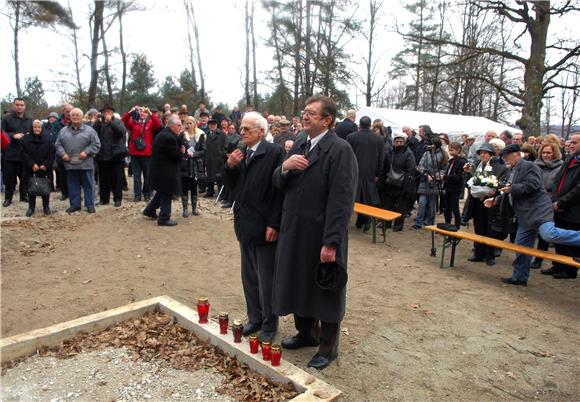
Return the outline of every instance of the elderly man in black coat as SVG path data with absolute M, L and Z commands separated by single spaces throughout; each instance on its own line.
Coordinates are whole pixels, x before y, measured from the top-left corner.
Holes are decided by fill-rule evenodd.
M 515 243 L 528 247 L 533 247 L 538 234 L 547 242 L 573 246 L 580 244 L 580 231 L 562 229 L 555 226 L 552 202 L 546 192 L 543 184 L 541 171 L 537 164 L 523 159 L 520 146 L 516 144 L 510 144 L 500 153 L 505 162 L 511 169 L 511 173 L 508 185 L 500 189 L 503 197 L 507 196 L 518 220 L 518 225 Z M 513 263 L 513 272 L 510 278 L 501 278 L 502 282 L 509 284 L 526 286 L 528 281 L 531 263 L 531 257 L 516 252 L 516 258 Z M 490 207 L 500 200 L 490 198 L 485 201 L 485 207 Z
M 126 130 L 121 120 L 114 118 L 114 108 L 110 105 L 106 105 L 100 110 L 101 116 L 93 123 L 93 128 L 97 133 L 101 142 L 101 147 L 96 157 L 98 165 L 100 205 L 105 205 L 109 203 L 111 191 L 113 194 L 114 207 L 120 207 L 122 203 L 122 195 L 124 180 L 124 168 L 125 164 L 124 159 L 128 154 L 126 143 Z
M 356 194 L 356 202 L 374 206 L 378 206 L 380 202 L 379 192 L 376 184 L 383 165 L 383 157 L 384 141 L 381 137 L 371 130 L 371 120 L 369 116 L 364 116 L 359 120 L 360 130 L 348 135 L 346 139 L 351 146 L 353 150 L 357 160 L 359 171 L 358 187 Z M 370 227 L 370 218 L 362 214 L 358 214 L 356 223 L 356 227 L 360 228 L 364 226 L 364 231 L 368 231 Z
M 320 345 L 319 350 L 308 363 L 309 367 L 323 369 L 337 357 L 341 321 L 345 315 L 346 286 L 339 286 L 331 290 L 324 289 L 314 278 L 319 263 L 336 263 L 336 269 L 347 271 L 348 225 L 352 214 L 358 176 L 358 168 L 355 155 L 347 142 L 341 139 L 331 130 L 336 114 L 336 107 L 332 99 L 320 95 L 307 99 L 303 117 L 305 135 L 299 135 L 286 160 L 273 174 L 274 185 L 284 192 L 284 199 L 278 249 L 276 255 L 276 270 L 274 279 L 273 310 L 278 316 L 293 313 L 297 335 L 282 340 L 282 347 L 289 349 Z
M 224 173 L 224 185 L 235 193 L 234 212 L 234 227 L 237 238 L 240 244 L 242 281 L 249 321 L 244 327 L 243 332 L 245 336 L 260 331 L 257 336 L 261 342 L 272 340 L 277 332 L 278 317 L 272 313 L 271 305 L 276 245 L 280 224 L 282 208 L 282 193 L 272 185 L 272 175 L 275 169 L 281 165 L 284 159 L 284 151 L 280 145 L 267 142 L 264 138 L 268 131 L 268 122 L 257 111 L 244 114 L 241 124 L 241 139 L 245 145 L 242 150 L 238 148 L 232 151 L 227 160 Z
M 178 138 L 181 132 L 182 123 L 178 116 L 172 115 L 169 120 L 167 126 L 155 136 L 152 146 L 152 153 L 150 171 L 150 185 L 156 191 L 155 195 L 143 211 L 144 215 L 151 218 L 157 218 L 158 226 L 174 226 L 178 224 L 171 219 L 171 203 L 173 195 L 180 194 L 180 176 L 181 152 L 180 143 Z M 160 212 L 157 217 L 156 209 L 160 207 Z
M 348 110 L 345 119 L 337 124 L 335 131 L 337 136 L 343 139 L 346 139 L 348 135 L 358 130 L 358 125 L 354 122 L 356 118 L 356 110 Z

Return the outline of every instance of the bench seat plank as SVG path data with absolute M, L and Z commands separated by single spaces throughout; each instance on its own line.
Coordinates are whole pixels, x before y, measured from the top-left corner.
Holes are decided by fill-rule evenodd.
M 401 214 L 396 212 L 374 207 L 367 205 L 355 202 L 354 207 L 354 212 L 358 213 L 372 217 L 377 219 L 387 221 L 391 221 L 401 217 Z

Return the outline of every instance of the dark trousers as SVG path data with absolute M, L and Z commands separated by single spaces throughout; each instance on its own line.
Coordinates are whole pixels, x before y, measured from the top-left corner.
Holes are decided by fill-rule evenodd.
M 206 194 L 207 196 L 211 196 L 215 194 L 214 189 L 214 185 L 217 185 L 217 191 L 219 192 L 222 186 L 222 180 L 221 175 L 216 175 L 215 180 L 210 181 L 208 180 L 206 184 L 206 189 L 207 193 Z
M 59 161 L 57 164 L 57 185 L 60 189 L 62 196 L 68 197 L 69 193 L 68 190 L 68 186 L 66 169 L 64 165 L 64 163 Z
M 401 217 L 396 219 L 393 224 L 393 230 L 399 231 L 403 229 L 405 217 L 405 215 L 408 210 L 408 194 L 402 189 L 396 189 L 392 187 L 387 187 L 384 197 L 383 206 L 384 209 L 392 211 L 401 213 Z
M 164 193 L 157 191 L 156 190 L 155 194 L 148 204 L 143 212 L 147 215 L 151 215 L 155 214 L 157 209 L 161 209 L 158 215 L 158 223 L 163 223 L 169 221 L 171 217 L 171 203 L 173 198 L 172 194 Z
M 183 197 L 188 197 L 190 193 L 191 194 L 191 198 L 197 197 L 198 192 L 197 190 L 198 186 L 197 179 L 194 177 L 186 177 L 182 176 L 181 181 L 182 198 Z
M 124 161 L 98 161 L 99 183 L 99 189 L 100 203 L 104 204 L 109 203 L 111 191 L 113 194 L 113 199 L 115 202 L 122 201 L 123 180 L 124 174 Z
M 20 200 L 22 201 L 26 199 L 26 184 L 23 176 L 22 165 L 22 161 L 11 161 L 7 160 L 5 163 L 5 169 L 3 173 L 5 186 L 5 198 L 11 200 L 12 200 L 14 193 L 15 193 L 17 181 L 19 182 L 19 186 Z
M 298 337 L 305 339 L 312 339 L 320 342 L 319 350 L 318 353 L 323 356 L 329 358 L 337 356 L 338 352 L 340 329 L 340 323 L 331 323 L 323 322 L 311 317 L 302 317 L 294 314 L 295 327 L 298 331 Z
M 555 250 L 557 254 L 574 257 L 580 257 L 580 246 L 576 247 L 572 246 L 568 246 L 555 243 Z M 555 223 L 558 228 L 574 230 L 580 230 L 580 223 L 576 223 L 562 220 L 557 217 L 555 219 Z M 554 267 L 556 271 L 563 272 L 573 276 L 577 276 L 578 269 L 574 267 L 560 263 L 554 262 Z
M 139 156 L 131 155 L 131 166 L 133 174 L 134 188 L 134 196 L 140 196 L 142 194 L 146 197 L 150 195 L 149 176 L 150 156 Z
M 33 174 L 37 177 L 46 177 L 50 179 L 50 171 L 45 171 L 39 170 L 35 173 L 29 168 L 25 168 L 25 170 L 23 173 L 24 180 L 28 183 L 29 179 L 33 176 Z M 28 193 L 28 197 L 29 209 L 34 211 L 36 204 L 36 196 Z M 42 200 L 43 208 L 48 209 L 49 207 L 49 199 L 50 195 L 45 196 L 41 196 Z
M 445 223 L 451 223 L 452 213 L 455 220 L 455 226 L 460 229 L 461 215 L 459 205 L 460 193 L 446 192 L 442 197 L 444 198 L 445 210 L 444 208 Z
M 474 228 L 475 233 L 481 235 L 494 238 L 498 238 L 498 234 L 491 229 L 489 221 L 491 208 L 486 208 L 481 200 L 471 197 L 469 202 L 472 203 Z M 474 255 L 476 258 L 488 260 L 495 258 L 495 248 L 479 243 L 475 243 L 474 246 L 475 251 Z
M 261 324 L 262 329 L 268 331 L 276 331 L 278 326 L 278 317 L 272 314 L 272 309 L 271 307 L 276 245 L 275 243 L 270 243 L 263 245 L 257 245 L 245 242 L 240 242 L 241 260 L 241 276 L 246 303 L 249 322 L 257 324 Z

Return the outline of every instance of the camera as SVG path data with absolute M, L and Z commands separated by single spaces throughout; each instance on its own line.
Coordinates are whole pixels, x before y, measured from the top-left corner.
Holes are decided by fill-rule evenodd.
M 135 108 L 130 114 L 131 118 L 135 121 L 139 121 L 140 119 L 140 110 L 139 108 Z

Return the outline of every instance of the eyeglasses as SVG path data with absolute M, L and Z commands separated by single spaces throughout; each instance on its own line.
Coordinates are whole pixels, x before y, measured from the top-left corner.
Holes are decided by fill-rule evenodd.
M 316 112 L 309 110 L 303 110 L 302 112 L 302 116 L 308 116 L 315 117 L 321 115 Z
M 250 130 L 257 128 L 261 128 L 258 126 L 241 126 L 239 131 Z

